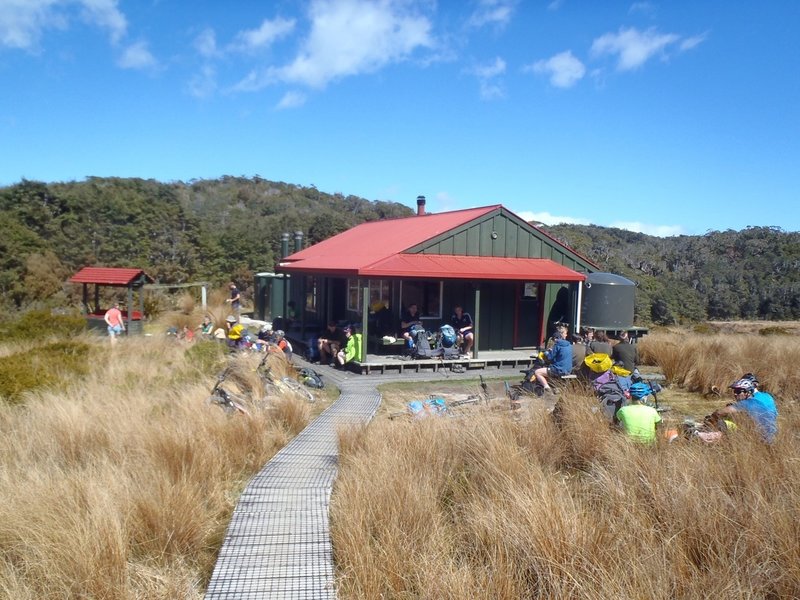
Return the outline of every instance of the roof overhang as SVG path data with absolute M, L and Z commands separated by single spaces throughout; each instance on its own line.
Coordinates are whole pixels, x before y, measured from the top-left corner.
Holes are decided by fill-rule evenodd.
M 322 268 L 318 263 L 311 268 L 304 268 L 302 261 L 281 263 L 280 270 L 290 273 L 301 273 L 340 277 L 443 279 L 460 280 L 498 280 L 560 282 L 583 282 L 587 276 L 548 259 L 463 256 L 424 254 L 397 254 L 364 267 L 353 269 Z
M 86 283 L 110 286 L 118 286 L 122 287 L 142 285 L 146 283 L 152 283 L 154 280 L 141 269 L 131 268 L 103 267 L 84 267 L 68 280 L 72 283 Z

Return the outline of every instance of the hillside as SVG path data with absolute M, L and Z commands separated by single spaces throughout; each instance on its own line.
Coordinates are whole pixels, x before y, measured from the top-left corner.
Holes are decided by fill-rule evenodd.
M 220 283 L 231 278 L 241 282 L 251 281 L 253 272 L 272 269 L 280 251 L 281 232 L 304 231 L 306 244 L 315 243 L 365 221 L 413 214 L 405 205 L 323 192 L 317 189 L 258 178 L 225 177 L 215 180 L 162 183 L 152 180 L 92 177 L 82 182 L 48 183 L 25 181 L 0 189 L 0 312 L 36 305 L 63 303 L 62 283 L 83 265 L 139 266 L 165 284 L 204 280 Z M 595 261 L 604 270 L 623 275 L 639 283 L 636 305 L 637 322 L 666 324 L 714 319 L 800 320 L 800 233 L 756 226 L 740 231 L 713 231 L 701 236 L 655 237 L 623 230 L 594 226 L 560 225 L 543 229 Z
M 81 182 L 47 184 L 28 180 L 0 190 L 0 293 L 4 310 L 17 309 L 44 301 L 60 291 L 64 280 L 83 265 L 132 266 L 143 268 L 162 283 L 179 283 L 194 280 L 222 282 L 231 278 L 243 282 L 252 281 L 253 272 L 272 269 L 280 251 L 281 233 L 303 230 L 307 244 L 317 242 L 365 221 L 413 214 L 410 208 L 396 203 L 366 200 L 358 197 L 324 193 L 315 188 L 272 182 L 259 178 L 224 177 L 217 180 L 163 183 L 152 180 L 93 177 Z
M 620 274 L 638 283 L 636 302 L 637 321 L 664 324 L 699 321 L 708 319 L 719 320 L 741 319 L 790 320 L 800 318 L 800 233 L 768 227 L 751 227 L 741 231 L 712 231 L 700 236 L 681 236 L 661 238 L 614 228 L 574 225 L 559 225 L 545 228 L 548 232 L 593 260 L 606 270 Z

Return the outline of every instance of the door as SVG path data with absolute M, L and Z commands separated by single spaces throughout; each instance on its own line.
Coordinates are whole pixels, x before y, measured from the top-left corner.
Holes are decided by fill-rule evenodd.
M 517 285 L 516 294 L 516 316 L 515 347 L 535 347 L 540 341 L 540 319 L 539 284 L 535 282 L 525 282 Z

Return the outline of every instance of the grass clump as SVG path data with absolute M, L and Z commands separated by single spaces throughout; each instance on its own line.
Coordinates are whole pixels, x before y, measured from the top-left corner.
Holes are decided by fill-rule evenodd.
M 477 418 L 433 418 L 415 421 L 377 419 L 364 430 L 341 432 L 340 472 L 331 501 L 331 528 L 341 598 L 694 598 L 707 597 L 800 598 L 800 414 L 796 407 L 798 383 L 792 361 L 799 349 L 797 341 L 751 334 L 701 335 L 664 332 L 644 338 L 641 348 L 652 365 L 662 366 L 674 386 L 702 390 L 753 371 L 776 398 L 781 414 L 778 439 L 769 447 L 745 425 L 715 446 L 683 440 L 643 446 L 608 428 L 591 393 L 566 391 L 558 424 L 541 408 L 520 416 L 488 409 L 474 413 Z M 717 407 L 727 401 L 715 396 Z

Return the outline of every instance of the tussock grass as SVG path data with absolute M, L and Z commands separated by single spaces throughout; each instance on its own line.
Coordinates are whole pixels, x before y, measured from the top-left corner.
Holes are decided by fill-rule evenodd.
M 341 467 L 331 503 L 331 523 L 341 598 L 666 598 L 729 597 L 787 598 L 800 597 L 800 417 L 792 399 L 777 395 L 782 416 L 778 440 L 767 447 L 746 426 L 716 446 L 683 441 L 644 446 L 608 429 L 589 396 L 574 392 L 563 395 L 563 411 L 558 425 L 546 411 L 532 409 L 527 419 L 515 419 L 501 412 L 483 411 L 466 418 L 433 418 L 420 421 L 377 420 L 364 430 L 341 432 Z M 662 345 L 657 335 L 646 338 L 654 365 L 671 364 L 670 378 L 703 389 L 712 381 L 723 383 L 753 369 L 772 390 L 788 390 L 794 377 L 790 351 L 769 370 L 755 356 L 789 351 L 753 345 L 760 336 L 752 333 L 740 344 L 737 340 L 667 334 Z M 739 352 L 754 360 L 725 366 L 720 361 Z M 669 344 L 679 342 L 694 357 L 687 363 Z M 679 368 L 692 370 L 680 376 Z
M 251 418 L 226 416 L 219 408 L 205 404 L 214 377 L 200 372 L 187 358 L 186 349 L 172 340 L 129 338 L 110 348 L 105 339 L 99 340 L 90 371 L 81 378 L 68 379 L 55 389 L 27 392 L 23 405 L 0 404 L 0 574 L 0 598 L 201 598 L 234 505 L 246 481 L 308 421 L 307 408 L 301 401 L 286 398 L 275 411 L 252 411 Z

